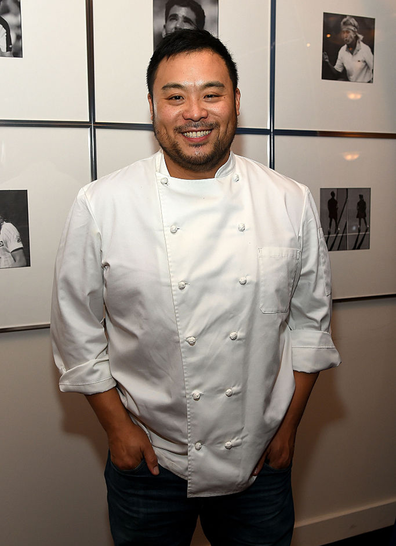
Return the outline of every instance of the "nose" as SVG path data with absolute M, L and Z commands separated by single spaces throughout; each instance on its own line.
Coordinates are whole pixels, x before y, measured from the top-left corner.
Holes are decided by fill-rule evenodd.
M 190 98 L 184 105 L 183 115 L 184 119 L 189 120 L 198 121 L 207 117 L 208 115 L 207 109 L 206 109 L 204 104 L 197 98 Z

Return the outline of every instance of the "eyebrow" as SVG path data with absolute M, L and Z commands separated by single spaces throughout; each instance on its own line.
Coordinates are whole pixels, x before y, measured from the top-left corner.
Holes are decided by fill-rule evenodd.
M 181 17 L 182 21 L 183 21 L 197 28 L 197 23 L 196 23 L 190 18 L 186 16 L 183 16 Z M 176 13 L 174 13 L 169 15 L 168 20 L 172 20 L 171 21 L 180 19 L 179 18 L 179 15 Z
M 204 90 L 205 89 L 214 87 L 219 88 L 224 90 L 225 86 L 222 82 L 218 81 L 209 81 L 200 86 L 200 89 Z M 186 87 L 185 85 L 175 82 L 170 82 L 166 84 L 161 88 L 162 91 L 166 91 L 170 89 L 185 89 Z

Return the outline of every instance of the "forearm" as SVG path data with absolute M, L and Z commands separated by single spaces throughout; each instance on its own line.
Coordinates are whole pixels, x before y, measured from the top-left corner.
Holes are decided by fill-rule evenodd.
M 296 433 L 307 403 L 319 373 L 305 373 L 294 371 L 295 383 L 295 391 L 288 409 L 283 419 L 281 424 L 254 470 L 253 475 L 257 475 L 260 471 L 265 461 L 269 461 L 269 464 L 275 468 L 285 468 L 290 465 L 293 457 Z
M 86 396 L 88 401 L 95 413 L 100 423 L 106 432 L 108 436 L 120 432 L 124 429 L 129 427 L 132 423 L 127 411 L 121 401 L 116 388 L 113 388 L 105 392 Z
M 125 470 L 137 467 L 144 457 L 151 472 L 156 475 L 159 473 L 157 459 L 148 437 L 142 428 L 132 422 L 128 413 L 121 401 L 116 388 L 113 388 L 108 391 L 101 393 L 86 396 L 98 419 L 107 434 L 110 452 L 113 463 L 117 465 L 120 469 Z
M 334 76 L 338 79 L 339 78 L 341 74 L 332 64 L 328 58 L 324 58 L 324 61 L 327 65 L 331 71 Z
M 15 264 L 14 267 L 24 267 L 28 264 L 26 264 L 26 260 L 23 249 L 18 249 L 12 252 L 12 256 L 14 260 Z
M 295 391 L 291 402 L 282 422 L 281 427 L 296 431 L 305 410 L 309 398 L 316 381 L 318 377 L 319 373 L 305 373 L 294 371 L 295 387 Z

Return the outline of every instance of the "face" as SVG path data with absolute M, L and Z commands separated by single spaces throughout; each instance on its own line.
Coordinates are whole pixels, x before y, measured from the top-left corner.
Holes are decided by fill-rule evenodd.
M 350 45 L 352 44 L 355 39 L 356 35 L 354 32 L 348 29 L 344 29 L 343 31 L 342 29 L 342 36 L 345 44 Z
M 219 55 L 209 50 L 196 52 L 183 53 L 161 61 L 158 67 L 153 87 L 153 97 L 149 96 L 150 109 L 155 135 L 164 152 L 166 163 L 171 176 L 189 179 L 210 178 L 214 176 L 219 167 L 227 161 L 231 144 L 235 135 L 240 103 L 240 93 L 238 88 L 235 92 L 225 63 Z
M 169 12 L 168 17 L 163 29 L 163 36 L 167 35 L 177 30 L 188 29 L 197 29 L 197 23 L 196 16 L 192 9 L 188 7 L 184 7 L 175 5 L 177 6 L 173 6 Z

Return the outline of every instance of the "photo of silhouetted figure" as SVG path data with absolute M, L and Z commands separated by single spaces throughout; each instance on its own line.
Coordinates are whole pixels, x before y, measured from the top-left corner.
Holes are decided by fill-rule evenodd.
M 365 224 L 366 230 L 368 227 L 366 219 L 366 213 L 367 207 L 366 202 L 364 199 L 363 194 L 359 194 L 359 200 L 357 203 L 357 213 L 356 218 L 358 218 L 359 222 L 359 227 L 358 225 L 359 232 L 361 229 L 361 222 L 363 218 Z
M 326 244 L 329 251 L 362 250 L 366 250 L 370 248 L 370 232 L 369 228 L 370 220 L 371 198 L 371 192 L 370 188 L 321 188 L 320 193 L 320 219 L 323 229 L 327 225 L 327 233 L 324 233 Z M 335 226 L 333 230 L 333 222 Z
M 331 197 L 328 201 L 327 205 L 328 207 L 329 221 L 328 231 L 330 234 L 333 220 L 334 220 L 335 224 L 335 231 L 339 230 L 338 229 L 338 202 L 335 198 L 335 193 L 333 190 L 331 193 Z

